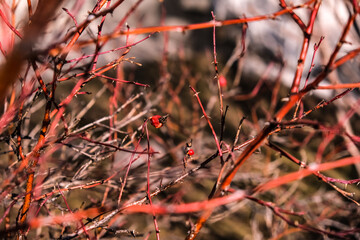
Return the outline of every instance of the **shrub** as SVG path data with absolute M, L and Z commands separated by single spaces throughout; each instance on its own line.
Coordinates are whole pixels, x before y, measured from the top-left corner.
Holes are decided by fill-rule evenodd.
M 352 239 L 359 238 L 358 202 L 359 156 L 358 68 L 359 64 L 358 17 L 360 7 L 357 1 L 338 1 L 338 9 L 348 7 L 347 20 L 343 23 L 331 15 L 337 23 L 338 37 L 328 36 L 328 32 L 320 33 L 319 11 L 332 5 L 319 0 L 299 1 L 294 5 L 282 0 L 274 11 L 256 14 L 244 12 L 240 18 L 221 19 L 204 7 L 209 20 L 181 25 L 166 25 L 167 11 L 186 16 L 182 19 L 190 22 L 188 12 L 177 9 L 184 1 L 135 1 L 40 1 L 4 1 L 0 3 L 2 31 L 1 43 L 0 96 L 3 103 L 0 127 L 2 144 L 1 161 L 1 236 L 5 238 L 56 239 L 130 237 L 137 238 L 194 239 L 200 232 L 199 239 L 297 239 L 322 237 Z M 274 26 L 279 23 L 294 27 L 283 32 L 274 27 L 256 33 L 253 24 Z M 215 2 L 218 12 L 231 12 L 230 1 Z M 281 41 L 297 49 L 281 48 Z M 196 18 L 201 19 L 200 10 L 196 10 Z

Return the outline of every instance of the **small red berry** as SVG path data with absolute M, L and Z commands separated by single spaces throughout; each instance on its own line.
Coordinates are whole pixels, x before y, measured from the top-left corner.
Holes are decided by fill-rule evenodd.
M 187 155 L 190 156 L 194 155 L 194 150 L 192 149 L 190 149 L 187 151 Z
M 222 75 L 220 75 L 219 78 L 219 83 L 221 87 L 226 87 L 227 85 L 227 79 Z
M 168 114 L 164 116 L 156 115 L 155 115 L 149 118 L 149 119 L 151 123 L 155 128 L 159 128 L 163 126 L 163 125 L 166 121 L 168 116 Z
M 164 124 L 161 122 L 160 121 L 161 116 L 160 115 L 156 115 L 151 117 L 150 118 L 151 123 L 155 128 L 159 128 Z

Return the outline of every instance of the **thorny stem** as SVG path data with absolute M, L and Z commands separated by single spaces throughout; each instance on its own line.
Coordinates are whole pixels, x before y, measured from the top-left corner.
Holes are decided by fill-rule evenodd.
M 187 25 L 171 26 L 165 26 L 147 27 L 135 29 L 129 31 L 125 31 L 121 30 L 117 32 L 102 36 L 98 41 L 106 41 L 120 36 L 129 35 L 137 35 L 146 33 L 159 32 L 173 31 L 178 32 L 183 32 L 191 30 L 203 29 L 208 28 L 213 28 L 214 24 L 214 21 L 208 21 L 210 22 L 191 24 Z M 303 8 L 308 6 L 316 0 L 310 0 L 306 2 L 306 3 L 287 8 L 271 14 L 239 19 L 235 19 L 220 21 L 215 21 L 216 27 L 253 22 L 264 20 L 274 19 L 279 16 L 286 14 L 293 10 Z M 95 17 L 90 19 L 92 20 L 87 19 L 83 24 L 79 24 L 79 26 L 73 34 L 82 29 L 85 25 L 87 26 L 90 22 L 99 17 L 109 13 L 115 9 L 115 4 L 111 8 L 105 9 L 101 12 L 90 15 Z M 69 34 L 66 38 L 62 40 L 58 43 L 51 46 L 49 51 L 57 51 L 61 50 L 60 44 L 67 41 L 67 40 L 71 34 Z M 87 44 L 92 44 L 94 40 L 88 41 L 78 42 L 78 46 L 83 46 Z
M 129 162 L 127 169 L 122 181 L 121 187 L 118 198 L 118 205 L 120 205 L 124 189 L 126 185 L 129 172 L 134 159 L 134 157 L 136 153 L 138 148 L 139 148 L 141 139 L 142 139 L 145 129 L 146 123 L 147 125 L 147 119 L 143 124 L 141 130 L 141 135 L 140 135 L 137 143 L 135 147 L 134 151 L 131 156 Z M 149 151 L 149 149 L 147 150 Z M 147 153 L 149 154 L 149 152 Z
M 29 210 L 30 205 L 34 179 L 35 176 L 35 172 L 34 168 L 35 168 L 38 162 L 40 155 L 40 150 L 42 150 L 38 147 L 36 151 L 34 153 L 33 159 L 31 159 L 28 166 L 27 167 L 28 177 L 26 185 L 26 194 L 24 200 L 24 201 L 21 212 L 20 220 L 20 224 L 24 224 Z M 39 137 L 37 142 L 37 146 L 38 145 L 42 146 L 45 141 L 45 137 L 49 127 L 50 123 L 50 112 L 52 104 L 53 101 L 55 96 L 56 82 L 56 78 L 54 78 L 52 85 L 52 90 L 50 93 L 50 95 L 46 105 L 45 112 Z M 54 71 L 54 75 L 55 77 L 55 73 Z
M 313 174 L 323 181 L 329 185 L 335 190 L 351 201 L 360 206 L 360 204 L 353 198 L 353 194 L 345 191 L 337 187 L 337 186 L 331 183 L 336 181 L 341 182 L 341 180 L 333 180 L 331 179 L 319 172 L 313 172 Z M 301 168 L 308 169 L 309 167 L 308 165 L 300 160 L 299 160 L 292 155 L 274 144 L 270 142 L 268 144 L 270 148 L 274 149 L 274 150 L 279 152 L 288 159 L 301 167 Z M 354 183 L 359 181 L 355 180 L 355 181 L 350 180 L 348 181 L 342 181 L 344 182 L 349 184 L 350 183 Z
M 152 206 L 153 206 L 150 189 L 150 162 L 152 155 L 150 152 L 150 143 L 149 134 L 147 126 L 147 124 L 144 125 L 147 137 L 147 176 L 147 196 L 151 207 Z M 156 239 L 159 240 L 160 240 L 160 233 L 158 224 L 156 218 L 155 212 L 152 213 L 153 217 L 153 220 L 155 228 L 156 234 Z M 146 120 L 145 124 L 147 122 Z
M 214 57 L 215 79 L 217 83 L 218 89 L 219 98 L 220 104 L 220 115 L 222 120 L 221 124 L 220 142 L 222 141 L 222 135 L 225 117 L 223 103 L 223 98 L 222 87 L 220 83 L 218 65 L 217 59 L 216 44 L 216 24 L 215 26 L 216 20 L 213 11 L 211 12 L 214 24 L 213 29 L 213 51 Z M 223 156 L 222 155 L 221 151 L 218 152 L 220 152 L 219 156 L 220 156 L 221 163 L 224 164 Z M 221 144 L 220 147 L 219 149 L 221 149 Z
M 215 75 L 214 79 L 216 80 L 218 88 L 219 94 L 220 108 L 220 112 L 222 118 L 223 115 L 223 110 L 224 112 L 223 105 L 222 88 L 220 84 L 219 78 L 219 74 L 217 58 L 216 47 L 216 36 L 215 32 L 216 28 L 216 20 L 213 11 L 211 12 L 214 24 L 213 27 L 213 49 L 214 61 Z
M 214 129 L 206 112 L 204 108 L 198 95 L 199 93 L 191 86 L 189 86 L 190 88 L 194 93 L 195 97 L 196 97 L 201 108 L 203 113 L 203 115 L 207 121 L 209 126 L 211 130 L 217 147 L 219 154 L 219 155 L 221 158 L 223 154 L 222 153 L 221 147 L 218 140 L 217 136 Z
M 320 0 L 316 0 L 313 7 L 312 6 L 312 11 L 310 16 L 308 25 L 306 27 L 305 25 L 297 15 L 291 10 L 289 12 L 292 17 L 302 30 L 304 35 L 304 38 L 302 47 L 298 61 L 298 63 L 296 71 L 290 92 L 292 94 L 297 93 L 298 91 L 304 67 L 304 63 L 308 52 L 308 49 L 316 17 L 319 10 L 320 5 L 322 1 Z M 287 10 L 287 6 L 284 0 L 280 0 L 280 6 Z
M 304 88 L 306 87 L 310 76 L 313 68 L 314 66 L 314 61 L 316 53 L 319 48 L 320 45 L 324 38 L 325 37 L 321 36 L 319 42 L 314 44 L 314 50 L 310 66 L 307 76 L 305 81 Z M 299 107 L 301 103 L 301 99 L 300 99 L 297 104 L 296 109 L 295 109 L 293 118 L 295 118 L 297 113 L 298 107 Z

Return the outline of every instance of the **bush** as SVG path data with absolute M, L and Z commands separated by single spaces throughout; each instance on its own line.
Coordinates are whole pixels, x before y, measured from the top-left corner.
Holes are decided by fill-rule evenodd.
M 0 121 L 1 141 L 1 238 L 36 239 L 104 239 L 116 237 L 144 239 L 193 239 L 199 234 L 199 239 L 305 239 L 336 238 L 355 239 L 360 237 L 358 216 L 359 148 L 358 75 L 359 57 L 358 24 L 359 4 L 354 0 L 323 3 L 319 0 L 297 1 L 295 5 L 279 0 L 280 6 L 247 2 L 246 12 L 238 13 L 232 1 L 214 1 L 220 19 L 211 11 L 213 6 L 205 1 L 192 5 L 186 1 L 105 1 L 40 1 L 4 1 L 0 3 L 2 31 L 1 43 L 0 94 L 3 105 Z M 336 23 L 335 33 L 323 29 L 322 8 L 333 11 L 328 20 Z M 347 19 L 339 20 L 344 8 Z M 180 19 L 184 24 L 167 24 Z

